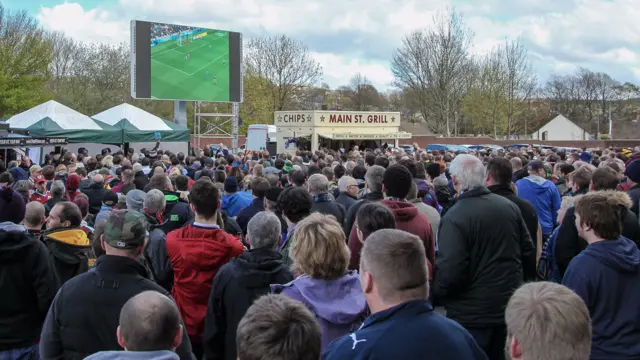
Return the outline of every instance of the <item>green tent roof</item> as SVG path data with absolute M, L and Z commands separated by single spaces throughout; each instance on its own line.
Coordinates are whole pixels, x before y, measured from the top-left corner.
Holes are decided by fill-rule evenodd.
M 155 134 L 159 133 L 163 142 L 186 142 L 190 141 L 190 132 L 188 128 L 171 122 L 166 121 L 154 115 L 132 105 L 124 103 L 93 116 L 94 120 L 98 120 L 123 130 L 123 142 L 149 142 L 157 140 Z
M 122 130 L 91 118 L 54 101 L 48 101 L 24 112 L 16 115 L 5 121 L 10 124 L 10 129 L 14 129 L 27 130 L 31 136 L 52 137 L 66 137 L 69 143 L 95 143 L 118 144 L 122 144 Z

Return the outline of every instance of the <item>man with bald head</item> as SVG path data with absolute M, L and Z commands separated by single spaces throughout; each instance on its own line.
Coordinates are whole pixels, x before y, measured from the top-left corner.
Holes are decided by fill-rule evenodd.
M 40 237 L 45 221 L 46 221 L 44 205 L 42 203 L 35 201 L 31 201 L 26 206 L 25 217 L 23 223 L 24 227 L 27 229 L 28 233 L 38 238 Z
M 92 182 L 89 188 L 85 188 L 80 190 L 87 195 L 89 199 L 89 213 L 93 215 L 97 215 L 100 210 L 105 194 L 111 190 L 105 189 L 105 180 L 102 174 L 97 174 L 92 177 Z
M 182 342 L 183 328 L 179 312 L 174 302 L 166 296 L 156 291 L 145 291 L 129 299 L 123 306 L 120 312 L 119 325 L 116 332 L 118 343 L 126 351 L 102 351 L 86 358 L 91 360 L 104 359 L 152 359 L 175 360 L 180 358 L 175 352 Z

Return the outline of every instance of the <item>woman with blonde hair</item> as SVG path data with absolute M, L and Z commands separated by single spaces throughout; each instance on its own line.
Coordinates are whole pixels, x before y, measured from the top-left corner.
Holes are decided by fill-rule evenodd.
M 295 236 L 291 245 L 291 256 L 293 260 L 292 271 L 299 276 L 293 281 L 284 285 L 272 285 L 273 292 L 281 294 L 303 303 L 315 316 L 322 330 L 322 344 L 323 348 L 335 339 L 357 330 L 366 316 L 367 306 L 357 272 L 347 270 L 350 258 L 350 254 L 342 227 L 332 216 L 313 213 L 295 225 Z
M 113 166 L 113 156 L 109 155 L 107 156 L 105 156 L 102 160 L 102 166 L 111 169 Z

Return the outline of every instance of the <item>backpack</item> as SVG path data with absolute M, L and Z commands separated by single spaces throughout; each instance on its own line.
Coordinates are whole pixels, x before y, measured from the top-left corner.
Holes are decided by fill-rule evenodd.
M 537 269 L 537 275 L 540 280 L 558 283 L 562 283 L 562 278 L 560 274 L 560 271 L 555 259 L 555 248 L 560 226 L 559 226 L 547 240 L 543 246 Z

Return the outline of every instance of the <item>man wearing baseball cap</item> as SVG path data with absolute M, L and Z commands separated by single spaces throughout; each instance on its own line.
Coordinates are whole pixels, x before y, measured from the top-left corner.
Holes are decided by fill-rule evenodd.
M 39 202 L 43 204 L 47 203 L 50 198 L 51 200 L 51 193 L 47 189 L 47 183 L 43 175 L 38 175 L 34 177 L 35 189 L 31 195 L 29 201 L 35 201 Z
M 105 231 L 101 238 L 101 244 L 106 253 L 96 261 L 95 270 L 78 276 L 63 285 L 50 308 L 43 327 L 40 342 L 40 354 L 42 358 L 82 358 L 100 351 L 114 351 L 121 350 L 116 334 L 120 310 L 127 301 L 134 296 L 145 291 L 154 291 L 170 296 L 162 287 L 149 280 L 148 270 L 141 264 L 141 258 L 148 236 L 146 219 L 142 213 L 131 210 L 116 210 L 111 212 Z M 182 342 L 175 352 L 182 359 L 191 359 L 191 345 L 185 331 Z

